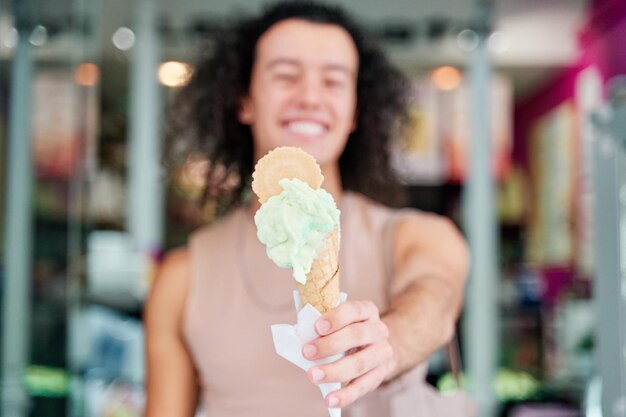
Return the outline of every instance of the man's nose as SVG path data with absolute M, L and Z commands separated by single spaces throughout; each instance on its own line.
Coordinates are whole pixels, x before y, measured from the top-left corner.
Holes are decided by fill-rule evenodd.
M 301 83 L 299 94 L 299 100 L 300 104 L 304 107 L 316 107 L 320 105 L 322 98 L 323 91 L 322 88 L 323 87 L 321 82 L 316 76 L 308 75 L 302 78 Z

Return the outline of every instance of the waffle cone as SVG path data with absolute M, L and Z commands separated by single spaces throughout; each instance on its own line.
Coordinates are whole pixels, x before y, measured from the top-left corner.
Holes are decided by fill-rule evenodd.
M 322 313 L 337 306 L 339 302 L 339 264 L 338 260 L 339 250 L 339 232 L 337 227 L 333 232 L 328 235 L 322 248 L 313 262 L 305 284 L 296 283 L 303 306 L 310 304 Z

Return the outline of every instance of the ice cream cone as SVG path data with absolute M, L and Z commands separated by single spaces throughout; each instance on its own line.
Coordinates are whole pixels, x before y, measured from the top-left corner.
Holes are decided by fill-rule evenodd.
M 306 284 L 297 283 L 297 288 L 300 294 L 302 305 L 310 304 L 314 307 L 321 313 L 337 306 L 339 302 L 340 291 L 339 286 L 339 264 L 338 260 L 339 250 L 339 231 L 336 227 L 326 238 L 324 245 L 312 263 L 310 272 L 307 275 Z

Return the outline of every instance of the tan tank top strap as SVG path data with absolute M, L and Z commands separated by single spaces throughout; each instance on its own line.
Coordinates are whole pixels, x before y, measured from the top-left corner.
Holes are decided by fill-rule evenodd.
M 215 263 L 215 257 L 218 252 L 222 263 L 230 262 L 235 263 L 235 254 L 216 250 L 228 240 L 233 229 L 230 225 L 243 215 L 242 211 L 237 209 L 212 224 L 203 226 L 191 234 L 188 240 L 187 245 L 190 260 L 189 269 L 190 288 L 194 288 L 199 280 L 206 278 L 206 273 Z M 223 257 L 225 253 L 232 258 L 224 259 Z
M 399 220 L 408 215 L 414 214 L 418 212 L 418 209 L 408 208 L 404 208 L 402 209 L 390 211 L 383 227 L 381 240 L 383 257 L 383 265 L 385 273 L 385 277 L 387 281 L 391 280 L 394 272 L 393 259 L 393 254 L 394 244 L 393 239 L 397 224 Z
M 188 240 L 187 244 L 189 256 L 189 277 L 191 286 L 195 286 L 195 281 L 201 277 L 203 271 L 205 271 L 207 262 L 209 262 L 207 254 L 209 254 L 210 246 L 213 240 L 211 237 L 213 232 L 207 225 L 192 234 Z

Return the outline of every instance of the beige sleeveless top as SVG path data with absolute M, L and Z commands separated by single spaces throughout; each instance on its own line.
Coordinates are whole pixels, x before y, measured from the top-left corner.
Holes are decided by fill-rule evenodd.
M 318 388 L 308 381 L 303 371 L 279 356 L 274 351 L 270 328 L 272 324 L 285 323 L 292 324 L 296 321 L 292 295 L 296 286 L 289 270 L 277 267 L 266 256 L 264 247 L 257 239 L 252 213 L 246 208 L 239 208 L 217 222 L 194 233 L 189 241 L 190 259 L 190 284 L 184 322 L 184 334 L 198 373 L 204 417 L 323 417 L 328 415 Z M 384 229 L 395 212 L 354 193 L 345 192 L 341 201 L 341 247 L 340 251 L 341 289 L 352 300 L 371 300 L 384 312 L 388 303 L 389 274 L 386 270 L 386 254 L 382 244 Z M 402 407 L 403 400 L 393 400 L 407 387 L 407 380 L 422 381 L 426 371 L 425 366 L 420 366 L 397 381 L 366 396 L 342 413 L 346 417 L 385 416 L 400 415 L 394 408 Z

